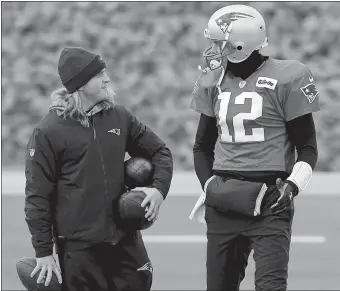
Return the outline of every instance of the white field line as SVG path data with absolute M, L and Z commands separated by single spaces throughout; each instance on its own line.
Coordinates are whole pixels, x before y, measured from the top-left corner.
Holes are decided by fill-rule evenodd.
M 180 243 L 206 243 L 207 241 L 206 237 L 202 235 L 143 235 L 143 239 L 145 243 L 167 244 Z M 292 240 L 291 241 L 292 243 L 313 244 L 322 244 L 326 242 L 326 238 L 323 236 L 292 236 Z
M 338 182 L 340 179 L 340 172 L 314 172 L 311 180 L 307 187 L 300 195 L 304 195 L 308 196 L 312 195 L 321 196 L 340 196 L 340 189 Z M 172 182 L 168 196 L 183 197 L 193 196 L 198 198 L 202 190 L 195 173 L 193 172 L 182 172 L 176 171 L 173 176 Z M 6 170 L 2 171 L 1 184 L 2 195 L 24 196 L 25 186 L 25 180 L 24 169 L 20 170 Z

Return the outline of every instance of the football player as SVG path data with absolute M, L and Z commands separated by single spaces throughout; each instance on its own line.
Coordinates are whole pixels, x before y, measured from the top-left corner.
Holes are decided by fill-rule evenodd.
M 252 7 L 241 5 L 232 5 L 221 8 L 212 15 L 204 32 L 204 37 L 211 42 L 211 46 L 203 52 L 204 65 L 199 67 L 200 75 L 196 82 L 190 107 L 200 113 L 200 117 L 193 151 L 195 171 L 204 191 L 194 208 L 191 217 L 203 221 L 207 226 L 207 290 L 238 290 L 244 276 L 250 251 L 254 249 L 254 259 L 256 264 L 255 281 L 255 290 L 286 290 L 292 223 L 294 212 L 293 199 L 304 190 L 311 179 L 313 170 L 317 161 L 317 147 L 315 129 L 312 113 L 320 110 L 319 95 L 313 75 L 307 66 L 295 60 L 280 60 L 265 56 L 260 52 L 268 43 L 265 21 L 260 13 Z

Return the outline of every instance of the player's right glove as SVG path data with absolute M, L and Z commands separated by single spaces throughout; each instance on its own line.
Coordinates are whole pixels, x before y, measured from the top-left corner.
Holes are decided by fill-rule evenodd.
M 280 197 L 275 204 L 271 206 L 271 210 L 273 213 L 277 213 L 285 209 L 291 202 L 295 196 L 306 188 L 312 177 L 312 169 L 310 165 L 306 162 L 302 161 L 298 161 L 294 166 L 292 172 L 284 183 L 281 179 L 277 179 L 277 186 L 280 193 Z
M 274 215 L 275 214 L 279 213 L 287 208 L 298 193 L 298 189 L 296 185 L 294 185 L 292 181 L 287 181 L 283 182 L 279 177 L 276 181 L 276 184 L 280 195 L 276 203 L 271 206 L 271 211 Z

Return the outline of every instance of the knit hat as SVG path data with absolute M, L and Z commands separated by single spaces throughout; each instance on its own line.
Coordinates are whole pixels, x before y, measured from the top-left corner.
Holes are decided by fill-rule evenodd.
M 60 78 L 63 84 L 69 93 L 73 93 L 74 92 L 86 84 L 92 78 L 99 73 L 102 69 L 106 68 L 106 64 L 100 56 L 85 49 L 78 47 L 70 47 L 68 48 L 64 48 L 61 53 L 58 64 L 58 70 Z

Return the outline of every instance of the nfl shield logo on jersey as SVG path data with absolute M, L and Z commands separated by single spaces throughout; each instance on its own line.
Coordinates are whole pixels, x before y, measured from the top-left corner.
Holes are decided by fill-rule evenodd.
M 319 92 L 317 89 L 315 84 L 313 83 L 311 83 L 307 85 L 301 88 L 300 88 L 303 93 L 307 98 L 310 104 L 311 103 L 315 100 L 315 99 Z

